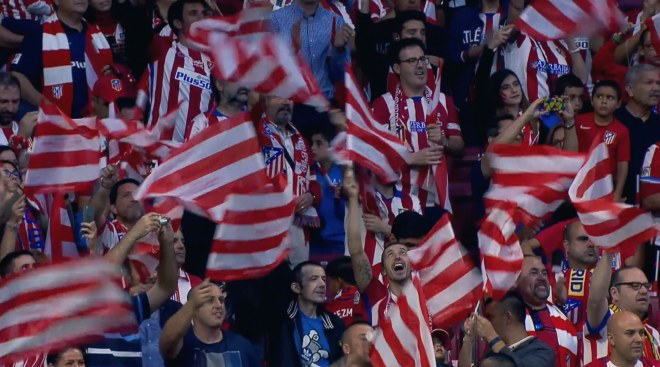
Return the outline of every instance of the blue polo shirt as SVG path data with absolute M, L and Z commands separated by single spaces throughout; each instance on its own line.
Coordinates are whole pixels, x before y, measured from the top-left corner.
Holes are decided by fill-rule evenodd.
M 142 367 L 142 347 L 139 333 L 131 335 L 109 334 L 104 334 L 105 340 L 86 347 L 87 359 L 86 367 Z M 131 298 L 133 309 L 138 325 L 151 316 L 149 301 L 145 292 Z
M 71 118 L 79 118 L 83 117 L 82 113 L 89 101 L 85 66 L 86 62 L 85 57 L 87 24 L 83 22 L 83 30 L 79 31 L 61 22 L 61 24 L 69 42 L 69 47 L 71 58 L 73 89 L 74 91 Z M 43 93 L 50 98 L 53 98 L 51 91 L 43 90 L 43 26 L 40 26 L 37 31 L 30 32 L 25 35 L 19 51 L 15 56 L 11 63 L 10 70 L 23 74 L 32 84 L 37 90 Z

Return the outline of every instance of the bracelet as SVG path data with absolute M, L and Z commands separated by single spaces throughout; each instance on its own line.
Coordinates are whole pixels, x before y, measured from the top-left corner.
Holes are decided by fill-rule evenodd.
M 493 340 L 489 342 L 489 346 L 491 350 L 492 350 L 495 345 L 501 341 L 502 341 L 500 337 L 498 335 L 497 337 L 493 339 Z
M 574 54 L 580 52 L 580 49 L 578 48 L 574 48 L 576 49 L 570 50 L 570 54 Z
M 575 126 L 575 122 L 574 120 L 573 124 L 569 125 L 564 125 L 564 129 L 567 130 L 573 129 Z
M 20 223 L 16 224 L 14 224 L 7 222 L 5 225 L 6 227 L 11 228 L 15 230 L 19 230 L 20 226 Z
M 620 45 L 622 42 L 621 40 L 617 40 L 616 34 L 612 36 L 612 40 L 616 45 Z

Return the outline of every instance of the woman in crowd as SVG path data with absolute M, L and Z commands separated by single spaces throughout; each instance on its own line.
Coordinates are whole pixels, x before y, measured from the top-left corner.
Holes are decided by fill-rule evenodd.
M 125 29 L 128 17 L 132 10 L 131 2 L 126 0 L 90 0 L 88 8 L 85 14 L 85 18 L 89 23 L 97 26 L 104 34 L 113 51 L 113 58 L 115 63 L 127 64 L 128 60 L 125 49 Z

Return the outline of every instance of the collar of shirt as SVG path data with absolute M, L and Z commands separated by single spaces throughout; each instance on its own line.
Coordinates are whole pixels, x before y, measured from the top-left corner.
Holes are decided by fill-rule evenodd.
M 71 34 L 82 33 L 86 33 L 87 29 L 87 23 L 83 18 L 82 23 L 82 29 L 79 31 L 78 29 L 70 27 L 70 26 L 61 21 L 60 22 L 62 26 L 65 33 Z
M 293 1 L 289 7 L 294 14 L 301 17 L 306 18 L 314 18 L 322 7 L 321 8 L 320 2 L 317 6 L 317 8 L 314 13 L 308 16 L 304 13 L 304 11 L 299 5 L 297 1 Z
M 189 282 L 190 282 L 190 280 L 187 273 L 182 269 L 180 269 L 179 274 L 179 280 L 185 280 Z
M 532 338 L 532 336 L 527 336 L 521 340 L 509 346 L 509 349 L 513 351 L 514 349 L 518 347 L 525 342 Z
M 287 123 L 284 129 L 281 128 L 276 124 L 270 120 L 271 119 L 266 118 L 267 126 L 268 124 L 271 128 L 272 132 L 276 133 L 282 137 L 284 138 L 288 138 L 294 135 L 294 132 L 290 124 L 291 123 Z

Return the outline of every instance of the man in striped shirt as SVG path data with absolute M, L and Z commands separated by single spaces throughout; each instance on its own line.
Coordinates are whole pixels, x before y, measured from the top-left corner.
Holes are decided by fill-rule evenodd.
M 211 87 L 215 102 L 215 108 L 200 114 L 193 119 L 190 133 L 186 140 L 191 138 L 199 133 L 206 128 L 214 124 L 234 116 L 239 113 L 247 110 L 247 105 L 250 95 L 250 89 L 241 86 L 237 84 L 211 78 L 212 82 Z

